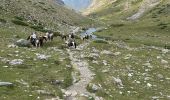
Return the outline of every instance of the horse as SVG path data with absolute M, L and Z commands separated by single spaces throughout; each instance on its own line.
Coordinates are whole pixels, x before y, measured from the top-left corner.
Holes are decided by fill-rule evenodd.
M 76 49 L 77 48 L 77 44 L 73 41 L 71 43 L 70 41 L 67 45 L 69 46 L 67 47 L 72 47 L 72 46 Z
M 45 40 L 47 41 L 46 37 L 42 36 L 38 37 L 39 38 L 34 38 L 31 36 L 30 36 L 26 39 L 29 40 L 30 40 L 31 44 L 36 47 L 42 47 L 44 43 L 44 39 Z
M 68 47 L 72 47 L 77 48 L 77 45 L 75 41 L 69 40 L 64 43 L 66 43 Z
M 54 36 L 55 35 L 51 32 L 47 32 L 45 36 L 44 37 L 49 40 L 52 41 Z
M 39 38 L 38 36 L 38 40 L 37 38 L 35 45 L 36 43 L 36 47 L 42 47 L 44 44 L 44 40 L 47 41 L 46 37 L 42 36 L 40 36 Z
M 67 36 L 62 34 L 61 37 L 62 40 L 67 40 Z
M 28 36 L 27 40 L 30 40 L 30 43 L 34 46 L 36 46 L 36 40 L 38 39 L 31 37 L 33 36 Z
M 85 40 L 87 40 L 93 37 L 91 36 L 93 35 L 87 35 L 87 34 L 83 36 L 82 39 L 83 40 L 87 39 Z

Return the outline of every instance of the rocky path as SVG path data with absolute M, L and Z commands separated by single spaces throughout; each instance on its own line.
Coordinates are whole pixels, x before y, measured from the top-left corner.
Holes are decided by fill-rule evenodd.
M 71 63 L 74 68 L 74 69 L 78 71 L 80 75 L 79 77 L 80 79 L 77 83 L 75 82 L 74 81 L 73 85 L 68 88 L 65 93 L 66 97 L 66 99 L 64 100 L 80 100 L 80 98 L 85 98 L 86 96 L 86 98 L 91 96 L 95 96 L 93 94 L 89 93 L 86 89 L 87 86 L 93 78 L 93 74 L 88 67 L 89 67 L 88 63 L 84 60 L 80 58 L 83 56 L 82 50 L 87 47 L 88 43 L 84 43 L 84 44 L 79 45 L 77 49 L 78 50 L 74 50 L 68 49 L 67 51 L 71 60 Z M 73 76 L 73 80 L 74 78 L 76 76 Z

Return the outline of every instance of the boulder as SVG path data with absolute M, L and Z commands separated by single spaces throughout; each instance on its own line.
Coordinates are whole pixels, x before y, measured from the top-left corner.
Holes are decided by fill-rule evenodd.
M 23 39 L 18 39 L 20 40 L 16 41 L 15 45 L 19 46 L 20 47 L 30 47 L 31 45 L 30 41 Z
M 0 82 L 0 86 L 13 86 L 13 83 L 7 82 Z
M 37 59 L 44 60 L 48 60 L 49 57 L 52 57 L 50 55 L 38 54 L 36 54 L 37 58 Z
M 117 77 L 118 78 L 114 77 L 113 78 L 113 82 L 120 87 L 123 87 L 123 84 L 121 79 Z
M 88 86 L 93 92 L 96 92 L 101 88 L 95 84 L 89 83 Z
M 24 61 L 21 59 L 15 59 L 11 61 L 8 63 L 11 65 L 19 65 L 23 64 Z
M 95 92 L 99 90 L 99 87 L 97 85 L 93 84 L 92 86 L 92 90 Z

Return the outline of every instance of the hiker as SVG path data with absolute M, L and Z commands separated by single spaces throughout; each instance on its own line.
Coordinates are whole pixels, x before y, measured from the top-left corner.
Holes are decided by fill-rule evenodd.
M 35 43 L 37 39 L 37 34 L 38 33 L 34 32 L 27 38 L 27 40 L 31 40 L 30 41 L 33 46 L 36 46 Z
M 71 33 L 69 34 L 69 38 L 70 38 L 74 39 L 74 35 L 75 34 Z

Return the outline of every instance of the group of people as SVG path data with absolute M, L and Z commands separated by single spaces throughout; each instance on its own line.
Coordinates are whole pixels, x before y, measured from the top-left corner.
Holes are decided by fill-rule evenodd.
M 53 39 L 53 35 L 55 35 L 51 32 L 47 32 L 44 36 L 41 32 L 41 34 L 36 34 L 38 33 L 34 32 L 26 39 L 29 40 L 30 40 L 30 42 L 33 46 L 38 47 L 42 47 L 44 43 L 44 41 L 49 41 L 47 40 L 52 41 Z
M 33 46 L 38 47 L 42 47 L 44 43 L 44 42 L 48 41 L 52 41 L 54 36 L 54 33 L 50 32 L 46 32 L 44 36 L 41 32 L 41 34 L 36 34 L 38 33 L 34 32 L 26 39 L 29 40 L 30 40 L 30 42 Z M 75 36 L 73 32 L 71 33 L 68 34 L 70 35 L 61 35 L 61 37 L 64 41 L 65 39 L 65 42 L 68 47 L 72 47 L 76 48 L 77 46 L 76 42 L 75 41 Z M 85 34 L 83 38 L 82 36 L 82 40 L 88 39 L 93 37 L 92 36 L 87 34 L 86 35 Z

